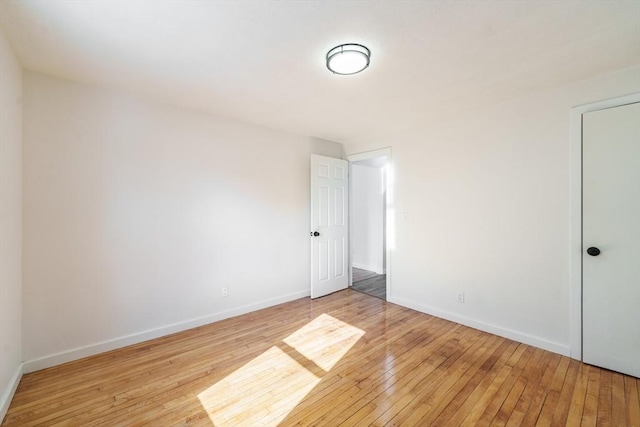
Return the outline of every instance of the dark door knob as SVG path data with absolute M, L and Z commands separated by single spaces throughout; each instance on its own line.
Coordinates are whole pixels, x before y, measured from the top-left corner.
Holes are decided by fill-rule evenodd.
M 587 249 L 587 253 L 592 256 L 597 256 L 599 255 L 601 251 L 598 248 L 594 247 L 590 247 Z
M 317 231 L 313 231 L 315 232 L 311 232 L 310 234 L 315 237 L 320 236 L 320 233 Z

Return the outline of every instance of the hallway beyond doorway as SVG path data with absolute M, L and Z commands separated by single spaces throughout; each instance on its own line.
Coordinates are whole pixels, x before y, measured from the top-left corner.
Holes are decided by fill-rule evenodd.
M 386 274 L 378 274 L 374 272 L 353 267 L 352 289 L 381 299 L 386 300 Z

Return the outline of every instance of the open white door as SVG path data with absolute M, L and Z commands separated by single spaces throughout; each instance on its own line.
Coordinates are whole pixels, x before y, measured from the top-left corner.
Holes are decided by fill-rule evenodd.
M 311 298 L 317 298 L 347 288 L 349 284 L 348 267 L 348 161 L 316 155 L 311 155 L 311 229 L 310 233 L 311 245 Z
M 583 335 L 583 361 L 619 372 L 640 377 L 640 103 L 583 113 Z

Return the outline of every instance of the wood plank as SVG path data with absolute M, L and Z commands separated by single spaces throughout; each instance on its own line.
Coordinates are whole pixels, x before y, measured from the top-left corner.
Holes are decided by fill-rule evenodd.
M 545 369 L 543 376 L 540 381 L 539 385 L 533 390 L 530 404 L 520 421 L 520 425 L 527 425 L 531 426 L 535 425 L 542 411 L 543 405 L 553 388 L 553 382 L 555 379 L 563 357 L 554 354 L 552 355 L 548 365 Z M 516 422 L 511 416 L 508 423 Z
M 550 426 L 553 418 L 567 374 L 570 362 L 570 358 L 562 357 L 555 371 L 549 390 L 540 390 L 539 393 L 544 394 L 542 406 L 537 415 L 532 413 L 529 425 Z
M 510 417 L 516 413 L 516 407 L 524 393 L 527 385 L 531 378 L 535 378 L 535 372 L 539 372 L 538 366 L 546 366 L 546 362 L 543 362 L 543 357 L 548 355 L 542 349 L 535 349 L 535 350 L 531 358 L 520 373 L 514 385 L 508 394 L 492 421 L 491 425 L 506 425 Z
M 447 401 L 447 405 L 435 420 L 431 424 L 434 426 L 459 425 L 465 417 L 469 410 L 473 408 L 496 376 L 499 371 L 494 367 L 503 365 L 511 356 L 517 347 L 517 343 L 505 339 L 491 356 L 487 359 L 483 365 L 463 388 Z
M 611 388 L 611 371 L 605 370 L 600 370 L 600 389 L 598 397 L 597 424 L 600 427 L 611 427 L 611 407 L 612 403 Z
M 553 413 L 553 416 L 550 422 L 551 425 L 558 426 L 566 425 L 570 420 L 574 420 L 570 416 L 569 410 L 571 406 L 572 400 L 576 386 L 579 372 L 585 365 L 575 360 L 571 360 L 562 390 L 560 394 L 556 408 Z M 578 418 L 574 421 L 579 424 Z
M 441 404 L 445 395 L 460 377 L 460 375 L 466 372 L 470 369 L 474 370 L 477 369 L 474 364 L 475 361 L 474 354 L 482 355 L 491 347 L 500 343 L 494 338 L 487 337 L 486 334 L 481 334 L 478 342 L 465 348 L 462 348 L 463 352 L 444 369 L 440 369 L 436 374 L 431 381 L 420 383 L 416 390 L 409 395 L 413 398 L 410 403 L 400 410 L 396 416 L 387 425 L 406 425 L 415 422 L 420 423 L 422 418 L 429 415 L 433 408 L 439 408 L 438 413 L 442 410 Z
M 397 347 L 401 352 L 403 347 L 408 348 L 401 342 L 394 342 L 393 346 L 388 348 L 380 362 L 386 369 L 381 369 L 379 365 L 369 364 L 379 372 L 377 375 L 367 370 L 363 378 L 355 377 L 356 381 L 350 388 L 324 396 L 322 403 L 316 404 L 316 408 L 312 408 L 300 421 L 302 425 L 322 423 L 328 423 L 337 424 L 345 421 L 351 415 L 367 404 L 397 382 L 402 381 L 410 374 L 415 371 L 415 359 L 416 353 L 412 352 L 392 353 L 387 352 Z M 458 338 L 452 337 L 473 333 L 462 328 L 457 328 L 455 324 L 449 322 L 448 327 L 453 328 L 444 334 L 432 334 L 439 339 L 430 344 L 422 343 L 422 335 L 417 339 L 412 339 L 410 346 L 419 349 L 419 353 L 424 354 L 428 364 L 435 360 L 439 363 L 448 357 L 446 349 L 444 357 L 438 357 L 442 354 L 437 348 L 448 348 L 447 343 Z M 431 371 L 429 368 L 420 371 L 421 375 Z M 389 356 L 393 361 L 393 366 L 388 366 Z M 350 398 L 340 398 L 346 395 Z M 425 365 L 424 361 L 421 365 Z
M 150 341 L 25 375 L 20 383 L 2 425 L 13 426 L 50 425 L 114 426 L 137 425 L 356 425 L 557 425 L 640 426 L 640 381 L 535 348 L 407 309 L 349 289 L 317 300 L 305 298 Z
M 387 382 L 384 392 L 379 394 L 366 405 L 349 417 L 339 423 L 346 426 L 353 425 L 367 426 L 372 424 L 384 414 L 388 412 L 388 410 L 392 403 L 397 387 L 410 388 L 416 390 L 419 383 L 427 384 L 429 375 L 425 375 L 422 371 L 420 377 L 416 377 L 415 372 L 407 372 L 407 375 L 402 377 L 402 382 L 398 384 L 391 381 Z M 427 368 L 427 372 L 433 372 L 432 369 Z M 452 357 L 447 357 L 443 362 L 449 359 Z M 396 387 L 391 387 L 392 384 Z
M 363 391 L 370 390 L 366 398 L 359 401 L 352 398 L 352 410 L 361 410 L 367 405 L 374 411 L 377 404 L 371 401 L 379 401 L 380 411 L 384 412 L 398 404 L 397 401 L 407 394 L 406 390 L 412 390 L 420 383 L 428 382 L 432 374 L 455 359 L 459 353 L 455 343 L 464 340 L 474 341 L 478 336 L 471 331 L 456 326 L 440 341 L 433 344 L 437 346 L 431 349 L 424 347 L 423 360 L 417 367 L 414 361 L 399 366 L 396 359 L 392 370 L 387 371 L 388 375 L 381 379 L 385 381 L 373 390 L 368 383 L 364 382 L 358 385 Z M 352 412 L 342 412 L 330 420 L 334 423 L 341 423 L 352 416 Z
M 507 361 L 494 376 L 493 380 L 489 384 L 487 388 L 482 394 L 474 403 L 473 407 L 466 413 L 465 413 L 461 423 L 462 426 L 475 426 L 480 423 L 480 419 L 486 411 L 492 412 L 489 408 L 491 402 L 496 407 L 495 412 L 500 408 L 494 402 L 498 401 L 495 399 L 496 393 L 501 389 L 504 382 L 509 379 L 513 368 L 522 357 L 525 351 L 529 347 L 518 344 L 515 351 L 511 355 Z M 492 414 L 489 418 L 493 418 Z
M 548 352 L 544 352 L 536 366 L 530 366 L 528 371 L 522 374 L 527 376 L 527 381 L 522 394 L 516 404 L 506 423 L 507 426 L 516 426 L 527 425 L 524 421 L 525 415 L 532 405 L 538 404 L 534 397 L 538 392 L 546 390 L 555 370 L 547 366 L 554 361 L 553 355 Z M 528 425 L 533 425 L 530 421 Z M 559 359 L 559 356 L 554 359 Z
M 635 427 L 640 426 L 640 397 L 638 393 L 637 382 L 634 378 L 627 376 L 624 377 L 626 411 L 627 425 Z
M 581 425 L 586 427 L 591 426 L 596 426 L 599 394 L 600 390 L 600 380 L 601 370 L 594 367 L 591 367 L 588 380 Z
M 627 427 L 626 406 L 625 388 L 624 381 L 624 376 L 621 374 L 613 372 L 612 375 L 612 425 L 619 427 Z M 629 427 L 635 427 L 634 425 Z
M 512 366 L 507 377 L 499 386 L 493 395 L 491 400 L 487 402 L 486 406 L 482 409 L 484 410 L 480 417 L 478 418 L 477 425 L 489 425 L 496 416 L 507 398 L 518 379 L 522 371 L 534 354 L 535 351 L 533 347 L 523 346 L 523 352 L 521 357 L 517 360 L 517 364 Z M 465 420 L 464 425 L 470 425 L 468 420 Z
M 446 419 L 441 419 L 441 423 L 434 422 L 450 404 L 455 413 L 460 404 L 456 402 L 456 398 L 460 396 L 459 401 L 463 403 L 467 395 L 461 394 L 465 389 L 472 390 L 485 374 L 487 370 L 491 369 L 500 355 L 498 351 L 502 352 L 507 348 L 508 344 L 504 339 L 500 338 L 485 346 L 486 350 L 481 354 L 482 347 L 473 353 L 469 368 L 457 378 L 457 380 L 451 384 L 447 391 L 437 403 L 434 394 L 429 395 L 429 400 L 434 403 L 431 405 L 432 409 L 421 418 L 420 425 L 442 425 L 443 421 L 446 425 Z

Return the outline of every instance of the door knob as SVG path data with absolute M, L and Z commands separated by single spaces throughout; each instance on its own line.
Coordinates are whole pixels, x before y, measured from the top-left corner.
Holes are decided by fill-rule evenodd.
M 592 256 L 597 256 L 599 255 L 601 251 L 598 248 L 594 247 L 590 247 L 587 249 L 587 253 Z
M 320 236 L 320 233 L 317 231 L 313 231 L 315 232 L 311 232 L 310 235 L 315 237 Z

